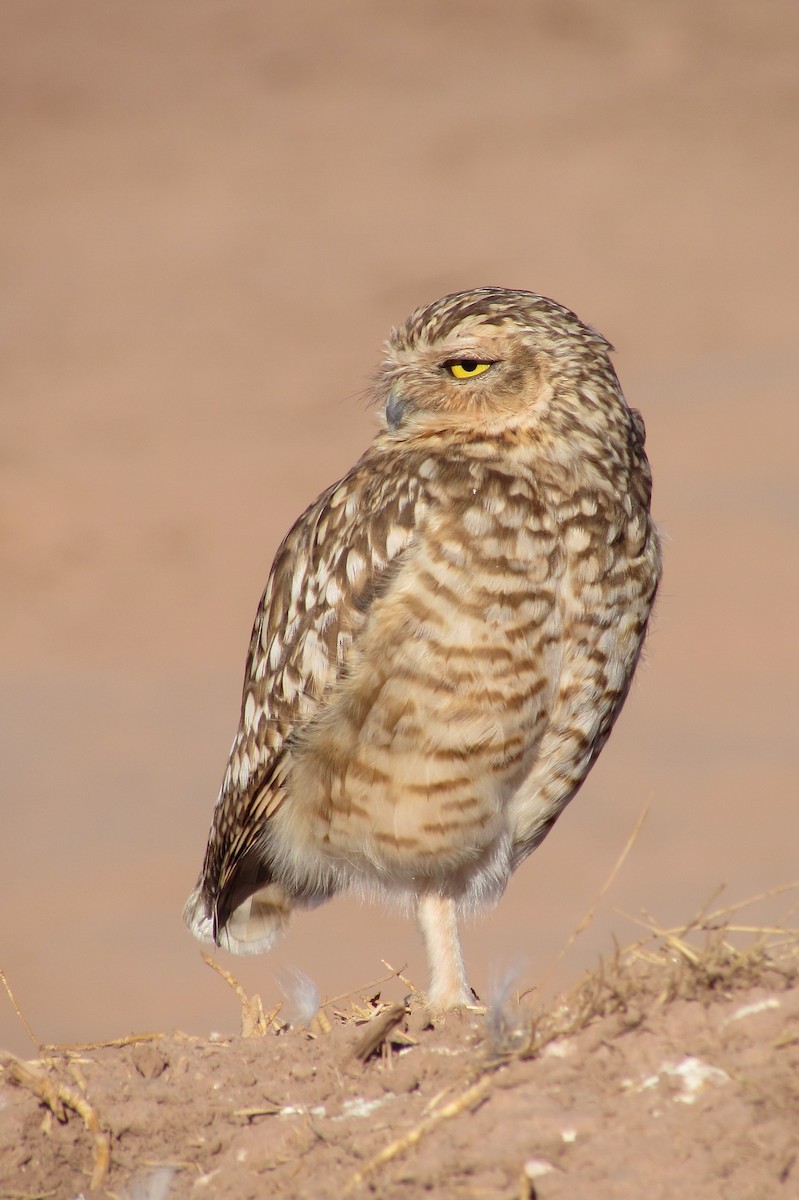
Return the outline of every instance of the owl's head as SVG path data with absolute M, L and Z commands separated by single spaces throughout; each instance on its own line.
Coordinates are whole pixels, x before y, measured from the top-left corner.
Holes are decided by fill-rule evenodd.
M 560 398 L 573 406 L 575 391 L 584 387 L 593 395 L 607 391 L 618 395 L 618 383 L 608 355 L 611 347 L 604 338 L 565 307 L 535 293 L 494 287 L 486 287 L 449 295 L 415 311 L 401 327 L 392 330 L 377 383 L 377 394 L 388 431 L 402 436 L 433 427 L 482 426 L 524 424 L 540 419 Z

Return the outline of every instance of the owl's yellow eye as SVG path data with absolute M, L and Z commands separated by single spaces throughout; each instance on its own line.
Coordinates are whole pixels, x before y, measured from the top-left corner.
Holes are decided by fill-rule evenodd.
M 485 372 L 493 365 L 491 362 L 466 359 L 449 361 L 443 365 L 455 379 L 464 379 L 473 378 Z

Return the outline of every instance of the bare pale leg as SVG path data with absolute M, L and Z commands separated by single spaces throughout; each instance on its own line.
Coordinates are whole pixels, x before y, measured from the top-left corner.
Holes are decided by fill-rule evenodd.
M 430 984 L 427 995 L 433 1009 L 450 1009 L 475 1002 L 467 982 L 459 935 L 455 901 L 432 894 L 424 894 L 417 900 L 417 919 L 425 942 L 430 974 Z

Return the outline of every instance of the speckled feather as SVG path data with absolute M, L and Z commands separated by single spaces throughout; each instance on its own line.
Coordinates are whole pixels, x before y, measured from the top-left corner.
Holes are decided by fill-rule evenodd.
M 240 725 L 217 804 L 202 874 L 185 912 L 193 932 L 242 952 L 267 948 L 291 911 L 349 887 L 416 899 L 431 963 L 433 1000 L 444 1006 L 467 998 L 453 910 L 498 898 L 514 868 L 536 847 L 580 786 L 610 733 L 632 679 L 659 577 L 659 539 L 649 516 L 650 484 L 642 421 L 623 400 L 604 339 L 565 308 L 532 293 L 480 288 L 419 309 L 391 338 L 375 388 L 382 429 L 357 465 L 302 514 L 279 549 L 256 618 L 248 656 Z M 451 363 L 492 363 L 474 378 L 453 379 Z

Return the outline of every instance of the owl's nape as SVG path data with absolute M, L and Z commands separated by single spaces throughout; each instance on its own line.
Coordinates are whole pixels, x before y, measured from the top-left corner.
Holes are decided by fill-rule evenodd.
M 641 418 L 627 407 L 609 358 L 609 343 L 567 309 L 533 293 L 485 288 L 449 296 L 415 312 L 390 338 L 376 388 L 381 428 L 359 462 L 300 516 L 277 553 L 256 617 L 246 667 L 241 720 L 214 814 L 203 871 L 184 915 L 195 934 L 243 954 L 268 949 L 296 907 L 310 907 L 344 889 L 413 904 L 427 949 L 431 1004 L 444 1009 L 471 1001 L 458 935 L 458 912 L 498 900 L 512 872 L 539 844 L 588 775 L 624 702 L 640 651 L 660 574 L 659 543 L 649 512 L 651 486 Z

